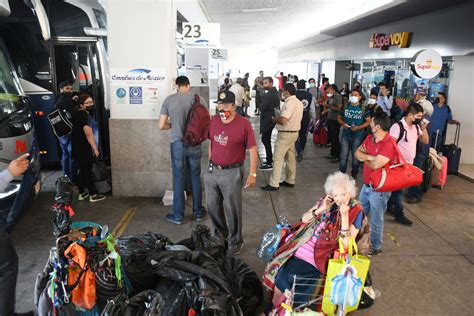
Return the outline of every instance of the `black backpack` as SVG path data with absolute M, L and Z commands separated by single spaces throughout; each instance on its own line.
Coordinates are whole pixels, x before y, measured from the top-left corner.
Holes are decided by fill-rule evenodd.
M 400 128 L 400 132 L 399 136 L 396 141 L 397 145 L 404 137 L 405 139 L 405 141 L 408 142 L 407 136 L 407 132 L 403 125 L 404 124 L 400 121 L 397 121 L 396 124 L 398 124 Z M 415 125 L 417 130 L 417 133 L 418 137 L 422 134 L 419 126 L 417 125 Z
M 72 115 L 66 110 L 62 109 L 58 109 L 48 114 L 48 119 L 52 127 L 54 134 L 58 137 L 62 137 L 71 134 L 73 125 L 72 122 Z

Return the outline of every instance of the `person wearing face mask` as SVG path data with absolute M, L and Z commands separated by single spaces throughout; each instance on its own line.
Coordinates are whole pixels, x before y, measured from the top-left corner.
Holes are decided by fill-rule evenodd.
M 204 220 L 206 216 L 206 211 L 203 205 L 202 197 L 201 174 L 201 162 L 202 152 L 201 145 L 193 146 L 188 146 L 182 141 L 186 130 L 187 118 L 194 104 L 195 95 L 190 93 L 191 87 L 189 79 L 185 76 L 180 76 L 176 78 L 177 92 L 167 97 L 162 104 L 158 126 L 162 130 L 171 130 L 170 137 L 170 147 L 173 182 L 173 213 L 167 214 L 165 218 L 167 221 L 177 225 L 182 224 L 185 212 L 185 199 L 184 194 L 186 187 L 186 179 L 191 185 L 191 189 L 193 200 L 193 216 L 195 221 L 199 222 Z M 200 96 L 200 102 L 204 107 L 208 106 Z
M 356 152 L 356 157 L 359 161 L 364 162 L 363 176 L 364 174 L 363 185 L 360 193 L 359 198 L 365 212 L 369 216 L 369 220 L 371 231 L 371 242 L 372 248 L 368 256 L 373 256 L 382 252 L 382 242 L 384 223 L 384 215 L 387 208 L 387 203 L 392 192 L 376 192 L 372 187 L 370 183 L 371 174 L 375 170 L 383 167 L 387 164 L 391 165 L 395 162 L 397 155 L 396 149 L 392 139 L 389 133 L 390 127 L 390 117 L 385 113 L 376 113 L 370 123 L 372 134 L 368 135 Z
M 396 141 L 400 151 L 408 163 L 413 164 L 417 151 L 417 144 L 418 140 L 424 144 L 429 144 L 429 137 L 426 124 L 422 124 L 423 116 L 424 112 L 422 106 L 416 103 L 412 103 L 407 109 L 407 113 L 405 117 L 391 127 L 390 134 Z M 394 217 L 396 222 L 407 226 L 411 226 L 413 222 L 404 215 L 403 206 L 403 199 L 405 190 L 399 190 L 392 193 L 387 206 L 387 214 Z
M 233 92 L 219 92 L 217 102 L 217 114 L 211 120 L 209 132 L 210 143 L 209 148 L 209 170 L 204 175 L 207 209 L 214 228 L 215 237 L 219 243 L 228 238 L 228 255 L 238 255 L 243 247 L 242 226 L 242 187 L 249 188 L 256 184 L 257 150 L 255 136 L 250 122 L 236 113 L 235 96 Z M 244 163 L 246 156 L 246 149 L 250 154 L 250 173 L 245 177 Z
M 94 107 L 94 102 L 91 96 L 87 94 L 83 94 L 78 97 L 79 109 L 73 117 L 72 146 L 72 157 L 77 161 L 79 169 L 79 200 L 81 201 L 89 198 L 89 202 L 97 202 L 105 199 L 104 195 L 98 194 L 92 179 L 92 166 L 94 157 L 99 157 L 100 155 L 93 131 L 90 125 L 90 114 Z M 87 187 L 88 192 L 85 191 Z
M 368 112 L 368 116 L 371 118 L 374 117 L 377 112 L 383 112 L 383 110 L 381 108 L 377 103 L 378 94 L 374 92 L 375 93 L 371 93 L 368 100 L 367 101 L 367 107 L 366 111 Z
M 331 159 L 333 163 L 339 162 L 340 156 L 340 143 L 339 136 L 341 127 L 337 119 L 337 118 L 342 107 L 342 96 L 339 94 L 337 86 L 335 84 L 328 86 L 326 88 L 327 101 L 324 104 L 324 109 L 321 115 L 327 114 L 328 139 L 331 144 L 330 154 L 325 158 Z
M 318 101 L 319 89 L 317 86 L 316 81 L 313 77 L 308 80 L 309 86 L 307 90 L 307 91 L 311 93 L 313 97 L 313 102 L 315 110 L 316 111 L 311 110 L 311 116 L 314 120 L 317 117 L 316 104 L 318 104 Z
M 351 151 L 351 158 L 352 164 L 351 175 L 355 180 L 358 176 L 359 162 L 355 157 L 355 153 L 359 147 L 363 140 L 364 134 L 364 129 L 368 127 L 370 123 L 370 118 L 362 106 L 361 101 L 361 95 L 359 90 L 353 90 L 350 95 L 349 102 L 343 109 L 338 116 L 337 120 L 342 127 L 343 128 L 341 140 L 341 153 L 339 170 L 345 174 L 347 170 L 347 163 L 349 155 L 349 151 Z
M 73 83 L 70 81 L 64 81 L 59 84 L 60 93 L 55 96 L 54 103 L 54 110 L 59 109 L 66 111 L 71 118 L 76 113 L 78 109 L 77 100 L 77 96 L 74 96 L 73 89 Z M 72 156 L 72 150 L 71 135 L 66 135 L 58 138 L 62 153 L 61 159 L 61 163 L 63 175 L 67 176 L 74 182 L 76 181 L 77 169 L 76 163 Z
M 391 111 L 393 104 L 393 96 L 390 95 L 390 91 L 387 88 L 386 84 L 382 82 L 380 83 L 379 84 L 379 95 L 377 100 L 377 104 L 381 107 L 382 110 L 390 116 L 395 116 L 399 114 L 399 112 L 397 109 L 396 114 L 394 111 Z
M 296 162 L 295 143 L 298 139 L 302 121 L 304 108 L 302 102 L 295 96 L 296 90 L 293 84 L 284 84 L 283 97 L 286 101 L 282 107 L 280 116 L 271 118 L 276 125 L 278 132 L 277 138 L 275 143 L 274 164 L 271 178 L 268 185 L 261 187 L 265 191 L 278 191 L 280 186 L 284 186 L 292 188 L 295 186 L 296 176 Z M 280 183 L 280 180 L 284 162 L 286 162 L 286 180 Z
M 299 137 L 295 145 L 296 150 L 297 154 L 297 162 L 301 162 L 303 158 L 303 153 L 306 145 L 308 129 L 311 117 L 311 109 L 314 107 L 312 94 L 306 90 L 306 80 L 299 80 L 297 83 L 297 90 L 295 95 L 302 103 L 304 108 L 302 121 L 301 122 L 301 128 L 299 132 Z
M 351 92 L 350 88 L 349 90 L 349 85 L 346 81 L 343 85 L 342 89 L 340 91 L 341 96 L 349 96 Z
M 447 124 L 453 124 L 460 125 L 459 121 L 453 119 L 452 113 L 450 107 L 446 104 L 447 99 L 446 94 L 442 92 L 439 92 L 437 97 L 434 101 L 433 110 L 430 120 L 429 130 L 430 134 L 431 142 L 431 147 L 435 148 L 439 150 L 443 144 L 443 141 L 445 138 Z M 436 137 L 436 133 L 439 133 L 438 141 L 439 142 L 435 143 Z
M 263 81 L 263 87 L 265 90 L 265 94 L 263 98 L 262 102 L 260 106 L 260 129 L 261 139 L 263 144 L 265 148 L 266 156 L 266 161 L 258 169 L 263 171 L 267 170 L 273 170 L 273 158 L 271 140 L 272 134 L 275 124 L 272 119 L 275 115 L 275 109 L 279 109 L 280 105 L 280 99 L 279 94 L 277 90 L 273 85 L 273 79 L 270 77 L 265 77 Z

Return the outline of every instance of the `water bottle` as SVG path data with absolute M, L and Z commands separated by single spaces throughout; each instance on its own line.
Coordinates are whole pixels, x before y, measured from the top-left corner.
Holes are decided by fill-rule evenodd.
M 278 222 L 281 226 L 281 228 L 288 227 L 290 227 L 290 224 L 287 213 L 283 213 L 278 216 Z
M 271 261 L 272 258 L 278 244 L 279 240 L 280 233 L 280 229 L 277 226 L 280 224 L 277 224 L 266 231 L 257 250 L 257 254 L 256 252 L 257 257 L 258 257 L 267 261 Z M 275 245 L 276 242 L 276 247 Z

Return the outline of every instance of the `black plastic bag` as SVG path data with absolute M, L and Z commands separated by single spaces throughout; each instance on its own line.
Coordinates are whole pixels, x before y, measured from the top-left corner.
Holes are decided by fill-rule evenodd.
M 219 258 L 224 257 L 227 251 L 227 246 L 225 240 L 212 237 L 211 235 L 210 228 L 204 225 L 196 225 L 193 229 L 192 233 L 190 238 L 184 239 L 176 244 L 187 246 L 190 250 L 197 250 L 206 252 L 215 258 Z
M 72 209 L 70 205 L 60 204 L 54 204 L 51 209 L 53 216 L 53 234 L 56 239 L 67 234 L 70 232 L 71 218 L 74 214 Z
M 93 162 L 92 169 L 92 178 L 94 182 L 97 182 L 110 179 L 109 170 L 108 172 L 107 166 L 105 162 L 101 160 L 96 160 Z
M 56 180 L 56 192 L 55 199 L 56 203 L 67 205 L 69 205 L 73 202 L 74 185 L 68 176 L 62 176 Z
M 166 245 L 172 244 L 168 237 L 158 234 L 149 233 L 135 235 L 123 236 L 117 240 L 117 248 L 122 260 L 124 271 L 133 287 L 133 293 L 137 293 L 146 290 L 152 289 L 156 287 L 159 277 L 153 273 L 151 266 L 146 259 L 150 256 L 165 249 Z
M 229 256 L 220 260 L 220 265 L 230 285 L 232 296 L 238 301 L 244 315 L 255 315 L 259 306 L 263 302 L 264 294 L 262 283 L 256 273 L 245 262 L 238 258 L 233 256 Z
M 101 315 L 104 316 L 154 316 L 167 315 L 162 313 L 164 302 L 162 296 L 158 292 L 151 290 L 140 292 L 140 293 L 130 298 L 123 294 L 118 296 L 107 304 Z

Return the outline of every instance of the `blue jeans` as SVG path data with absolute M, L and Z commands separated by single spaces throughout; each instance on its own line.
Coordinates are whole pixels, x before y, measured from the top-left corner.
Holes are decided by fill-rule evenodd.
M 201 173 L 201 158 L 202 154 L 200 145 L 193 147 L 186 146 L 180 139 L 170 144 L 173 179 L 173 205 L 174 217 L 178 220 L 182 220 L 184 216 L 185 206 L 185 200 L 184 195 L 186 174 L 189 173 L 191 177 L 191 182 L 193 201 L 193 212 L 197 215 L 204 214 L 205 210 L 202 204 L 202 191 L 200 175 Z M 185 167 L 187 163 L 188 168 Z
M 341 146 L 340 165 L 339 169 L 342 173 L 346 173 L 347 169 L 347 164 L 349 155 L 349 151 L 351 151 L 351 155 L 352 165 L 351 174 L 354 178 L 357 177 L 359 168 L 359 160 L 355 157 L 355 153 L 361 144 L 363 140 L 363 136 L 345 135 L 343 134 L 341 141 Z
M 369 218 L 369 222 L 371 230 L 371 241 L 373 249 L 378 250 L 382 247 L 383 239 L 384 215 L 387 207 L 387 203 L 390 197 L 391 192 L 377 192 L 373 190 L 370 186 L 364 184 L 360 193 L 359 199 L 362 206 L 365 212 Z
M 76 181 L 77 175 L 77 168 L 76 161 L 72 157 L 72 146 L 71 135 L 67 135 L 65 136 L 59 137 L 59 140 L 62 152 L 61 165 L 63 174 L 69 177 L 73 182 Z
M 391 210 L 395 217 L 396 218 L 400 218 L 404 217 L 403 205 L 404 193 L 405 190 L 401 190 L 395 191 L 391 193 L 390 199 L 388 200 L 387 207 L 388 210 Z

